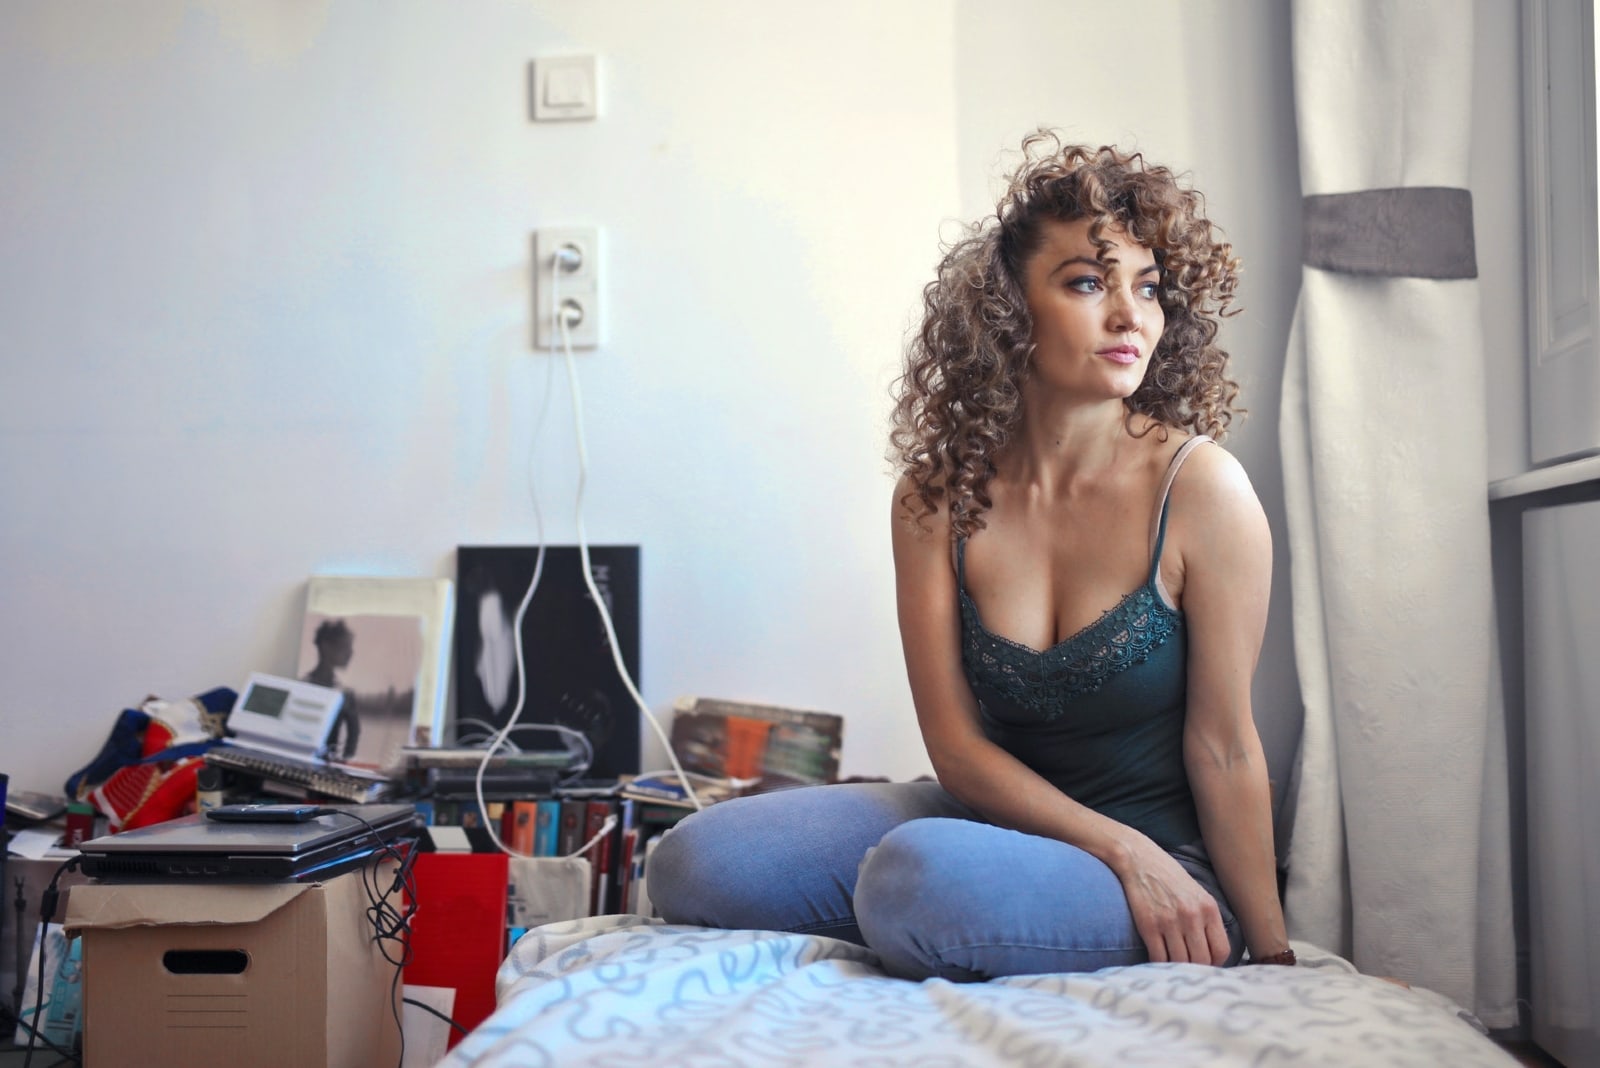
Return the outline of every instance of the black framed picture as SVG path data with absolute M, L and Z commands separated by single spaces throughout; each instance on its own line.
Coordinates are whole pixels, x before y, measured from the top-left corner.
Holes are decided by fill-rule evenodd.
M 583 732 L 595 750 L 589 776 L 607 778 L 639 771 L 641 714 L 617 672 L 601 616 L 583 578 L 577 546 L 547 546 L 540 580 L 517 633 L 513 623 L 535 569 L 536 546 L 462 546 L 457 549 L 457 609 L 455 617 L 455 738 L 460 741 L 501 729 L 517 706 L 519 683 L 515 649 L 522 649 L 526 691 L 518 725 L 553 723 Z M 610 613 L 624 664 L 637 687 L 640 683 L 639 628 L 640 551 L 638 546 L 602 545 L 588 548 L 594 584 Z M 556 733 L 516 730 L 511 737 L 521 748 L 560 748 Z

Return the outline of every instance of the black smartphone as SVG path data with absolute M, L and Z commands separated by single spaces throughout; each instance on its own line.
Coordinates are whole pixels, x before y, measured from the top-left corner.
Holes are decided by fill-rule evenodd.
M 324 811 L 324 806 L 306 803 L 251 803 L 218 806 L 205 811 L 206 818 L 224 822 L 303 822 L 311 820 Z

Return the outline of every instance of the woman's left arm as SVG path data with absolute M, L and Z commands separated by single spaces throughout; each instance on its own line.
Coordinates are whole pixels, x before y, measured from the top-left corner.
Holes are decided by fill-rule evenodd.
M 1184 741 L 1185 766 L 1197 807 L 1204 843 L 1225 894 L 1241 926 L 1251 956 L 1257 960 L 1289 948 L 1277 886 L 1270 790 L 1264 755 L 1251 709 L 1251 686 L 1265 630 L 1271 581 L 1272 537 L 1259 501 L 1240 463 L 1220 448 L 1203 448 L 1191 455 L 1173 489 L 1168 530 L 1178 530 L 1182 575 L 1181 601 L 1188 637 L 1188 699 Z

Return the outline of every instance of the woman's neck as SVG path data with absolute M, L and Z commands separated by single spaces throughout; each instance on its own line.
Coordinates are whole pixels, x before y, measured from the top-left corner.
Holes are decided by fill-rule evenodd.
M 1069 493 L 1074 486 L 1097 480 L 1117 463 L 1129 438 L 1127 410 L 1119 399 L 1088 405 L 1031 403 L 1025 400 L 1021 426 L 1000 466 L 1003 478 L 1049 491 Z

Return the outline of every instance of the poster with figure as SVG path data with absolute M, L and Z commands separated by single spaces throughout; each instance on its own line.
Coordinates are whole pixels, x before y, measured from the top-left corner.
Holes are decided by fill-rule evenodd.
M 579 731 L 588 738 L 595 757 L 587 775 L 606 778 L 639 771 L 641 714 L 619 675 L 602 619 L 584 577 L 577 546 L 547 546 L 537 586 L 517 630 L 516 617 L 534 574 L 539 549 L 527 546 L 459 546 L 456 579 L 460 602 L 455 625 L 455 734 L 457 742 L 484 738 L 503 727 L 514 712 L 519 726 L 511 739 L 524 749 L 561 748 L 564 743 L 559 732 L 528 730 L 529 725 L 553 724 Z M 591 576 L 613 622 L 623 664 L 639 687 L 639 546 L 590 546 Z M 517 651 L 521 648 L 523 686 L 519 686 Z M 518 710 L 519 691 L 525 694 Z
M 436 746 L 442 738 L 454 598 L 451 579 L 314 576 L 309 580 L 296 669 L 301 680 L 338 689 L 346 695 L 328 747 L 330 760 L 376 768 L 397 768 L 404 746 Z

